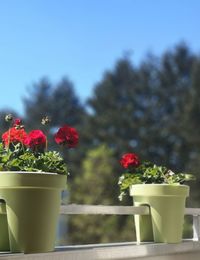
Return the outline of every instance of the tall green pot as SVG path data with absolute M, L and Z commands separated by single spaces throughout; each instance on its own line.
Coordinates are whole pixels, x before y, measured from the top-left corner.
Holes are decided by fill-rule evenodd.
M 143 205 L 149 205 L 150 209 L 150 216 L 142 216 L 136 215 L 135 218 L 136 236 L 138 242 L 145 241 L 149 241 L 169 243 L 180 243 L 182 240 L 182 236 L 184 219 L 185 203 L 186 199 L 189 195 L 189 187 L 185 185 L 154 184 L 137 184 L 130 187 L 130 195 L 133 196 L 134 204 L 135 206 Z
M 61 191 L 66 187 L 66 176 L 62 175 L 42 173 L 8 172 L 0 172 L 0 198 L 6 202 L 6 208 L 8 225 L 10 248 L 11 252 L 38 253 L 53 251 L 54 247 L 57 223 L 58 219 L 61 200 Z

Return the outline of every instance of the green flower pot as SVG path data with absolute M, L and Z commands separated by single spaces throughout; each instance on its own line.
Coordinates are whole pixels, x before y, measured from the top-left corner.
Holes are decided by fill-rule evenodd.
M 10 248 L 11 252 L 38 253 L 53 251 L 54 247 L 57 224 L 59 213 L 61 198 L 61 191 L 66 187 L 66 176 L 62 175 L 42 173 L 12 172 L 0 172 L 0 198 L 6 202 L 6 208 L 8 225 Z
M 137 215 L 135 216 L 136 236 L 138 242 L 147 241 L 161 242 L 168 243 L 179 243 L 182 241 L 182 237 L 184 218 L 185 203 L 186 199 L 189 195 L 189 187 L 185 185 L 154 184 L 139 184 L 130 186 L 130 195 L 133 196 L 134 204 L 135 206 L 144 205 L 149 205 L 151 216 L 141 216 Z
M 0 202 L 0 251 L 9 251 L 10 249 L 9 245 L 8 228 L 7 218 L 6 209 L 6 204 L 4 202 Z

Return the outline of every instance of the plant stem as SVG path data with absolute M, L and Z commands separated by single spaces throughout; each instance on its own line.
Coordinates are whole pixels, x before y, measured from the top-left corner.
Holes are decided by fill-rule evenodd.
M 10 141 L 10 134 L 11 130 L 9 126 L 8 133 L 8 142 L 7 151 L 7 155 L 9 153 Z

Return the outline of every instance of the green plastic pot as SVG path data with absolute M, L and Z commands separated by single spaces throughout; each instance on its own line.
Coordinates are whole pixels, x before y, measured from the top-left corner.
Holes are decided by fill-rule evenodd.
M 54 246 L 61 199 L 61 192 L 66 186 L 66 176 L 62 175 L 42 173 L 20 172 L 0 172 L 0 198 L 6 202 L 6 208 L 8 225 L 10 248 L 10 252 L 39 253 L 54 251 Z
M 10 249 L 9 245 L 8 228 L 7 218 L 6 209 L 6 204 L 4 202 L 0 202 L 0 251 L 9 251 Z
M 189 186 L 183 185 L 156 184 L 139 184 L 130 186 L 130 195 L 133 196 L 134 205 L 138 206 L 141 205 L 148 205 L 150 208 L 150 215 L 144 216 L 135 215 L 136 238 L 138 242 L 146 241 L 150 241 L 166 243 L 180 243 L 182 240 L 182 236 L 184 219 L 185 203 L 186 199 L 189 195 Z

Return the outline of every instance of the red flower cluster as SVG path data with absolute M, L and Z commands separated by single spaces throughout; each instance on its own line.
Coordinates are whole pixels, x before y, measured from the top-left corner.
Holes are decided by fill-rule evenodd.
M 22 123 L 21 119 L 15 119 L 13 125 L 13 127 L 11 128 L 1 136 L 5 147 L 8 147 L 11 143 L 15 144 L 17 143 L 21 143 L 25 146 L 29 147 L 30 148 L 34 151 L 43 151 L 47 143 L 47 138 L 44 133 L 40 130 L 32 130 L 28 135 L 25 131 L 22 125 L 20 124 Z M 60 145 L 65 145 L 69 148 L 74 148 L 78 143 L 79 137 L 78 133 L 76 129 L 67 125 L 62 126 L 55 135 L 55 142 Z
M 79 137 L 78 133 L 76 129 L 71 127 L 67 125 L 63 125 L 65 126 L 61 127 L 55 135 L 55 140 L 57 144 L 63 145 L 67 145 L 69 149 L 70 148 L 74 148 L 78 143 Z
M 138 156 L 136 154 L 132 153 L 127 153 L 123 155 L 120 161 L 120 163 L 122 166 L 123 167 L 126 169 L 130 167 L 135 167 L 139 166 L 140 162 Z
M 7 147 L 8 147 L 10 143 L 15 143 L 13 144 L 17 143 L 21 142 L 21 143 L 25 144 L 25 141 L 27 137 L 27 134 L 24 129 L 17 129 L 14 127 L 11 128 L 6 132 L 2 135 L 2 140 L 6 148 Z
M 32 130 L 28 135 L 26 139 L 25 140 L 25 145 L 26 145 L 31 148 L 31 149 L 35 151 L 35 150 L 39 151 L 40 150 L 44 150 L 44 149 L 46 145 L 47 139 L 43 132 L 40 130 Z

